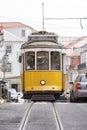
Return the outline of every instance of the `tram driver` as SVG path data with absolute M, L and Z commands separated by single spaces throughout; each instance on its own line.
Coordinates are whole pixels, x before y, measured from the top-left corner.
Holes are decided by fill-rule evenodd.
M 27 65 L 27 69 L 35 69 L 35 58 L 34 54 L 31 53 L 30 55 L 30 52 L 28 52 L 26 57 Z

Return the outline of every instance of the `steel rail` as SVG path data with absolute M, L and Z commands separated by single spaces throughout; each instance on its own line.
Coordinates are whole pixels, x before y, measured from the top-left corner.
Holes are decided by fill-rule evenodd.
M 59 115 L 59 114 L 54 103 L 52 103 L 53 109 L 56 119 L 57 124 L 58 126 L 58 130 L 64 130 L 64 129 L 61 122 Z
M 19 130 L 25 130 L 25 127 L 27 123 L 27 119 L 28 120 L 31 109 L 34 103 L 35 102 L 31 102 L 30 106 L 28 107 L 21 122 L 20 125 Z

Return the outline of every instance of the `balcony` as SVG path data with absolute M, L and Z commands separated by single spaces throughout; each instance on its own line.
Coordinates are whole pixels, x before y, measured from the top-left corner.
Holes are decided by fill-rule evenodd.
M 83 69 L 87 67 L 86 64 L 87 63 L 83 63 L 78 65 L 78 70 L 79 70 Z

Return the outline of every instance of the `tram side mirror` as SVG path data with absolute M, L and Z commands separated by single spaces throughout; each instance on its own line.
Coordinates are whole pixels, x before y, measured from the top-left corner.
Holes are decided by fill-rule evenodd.
M 73 84 L 72 80 L 71 82 L 68 83 L 72 85 L 73 85 Z
M 19 63 L 23 62 L 22 61 L 22 56 L 20 54 L 19 59 Z

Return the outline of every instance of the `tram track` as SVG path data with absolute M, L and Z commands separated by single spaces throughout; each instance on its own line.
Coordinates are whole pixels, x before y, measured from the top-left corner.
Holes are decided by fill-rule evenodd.
M 34 112 L 33 110 L 34 113 L 38 113 L 37 106 L 36 109 L 35 108 L 35 106 L 39 105 L 38 106 L 40 108 L 39 111 L 41 115 L 41 116 L 39 115 L 33 117 L 38 119 L 36 120 L 35 123 L 38 123 L 38 125 L 43 124 L 45 121 L 47 124 L 47 120 L 46 122 L 47 118 L 46 120 L 42 120 L 46 118 L 42 116 L 43 114 L 45 117 L 45 112 L 47 112 L 47 110 L 50 115 L 52 112 L 52 115 L 50 119 L 52 120 L 48 121 L 48 125 L 49 125 L 50 121 L 54 120 L 55 123 L 52 124 L 55 124 L 56 129 L 54 130 L 64 130 L 60 119 L 58 111 L 56 107 L 55 103 L 44 102 L 42 103 L 43 102 L 38 103 L 40 102 L 36 102 L 34 103 L 35 102 L 30 102 L 30 104 L 27 109 L 22 120 L 20 125 L 19 130 L 28 130 L 26 129 L 28 124 L 28 128 L 31 124 L 30 125 L 31 121 L 30 115 L 32 115 L 32 110 L 33 108 Z M 46 108 L 44 109 L 44 113 L 42 112 L 40 112 L 42 108 Z M 50 111 L 51 109 L 51 113 L 49 113 L 49 106 L 50 107 L 51 107 Z M 37 122 L 37 120 L 38 120 L 39 120 L 39 119 L 43 121 Z M 43 119 L 39 118 L 42 117 L 43 117 Z M 30 122 L 29 124 L 29 120 L 30 118 Z M 40 126 L 37 127 L 40 128 Z M 43 106 L 46 105 L 45 107 Z M 28 129 L 30 130 L 30 128 Z M 35 129 L 37 129 L 36 127 Z M 53 130 L 52 128 L 51 130 Z M 32 123 L 33 125 L 33 122 Z
M 58 130 L 64 130 L 59 116 L 58 109 L 57 111 L 56 107 L 54 103 L 52 103 L 53 109 L 55 116 L 56 121 L 58 128 Z
M 25 130 L 26 124 L 27 124 L 27 120 L 28 120 L 31 109 L 34 103 L 35 102 L 31 102 L 25 113 L 25 114 L 22 120 L 20 125 L 19 130 Z

